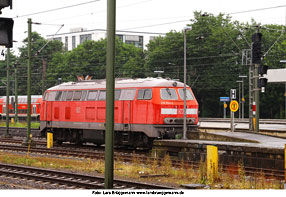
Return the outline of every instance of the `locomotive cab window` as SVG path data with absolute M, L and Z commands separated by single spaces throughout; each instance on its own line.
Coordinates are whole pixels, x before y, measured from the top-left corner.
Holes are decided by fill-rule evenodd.
M 194 98 L 190 90 L 186 89 L 186 100 L 194 100 Z M 181 99 L 183 100 L 184 98 L 184 93 L 183 89 L 179 89 L 179 94 Z
M 150 89 L 139 89 L 137 96 L 137 99 L 140 100 L 148 100 L 152 99 L 152 90 Z
M 90 100 L 88 101 L 92 100 L 96 100 L 97 99 L 98 91 L 96 90 L 90 90 L 88 93 L 87 100 Z
M 60 101 L 61 100 L 62 92 L 63 91 L 59 91 L 56 93 L 55 100 L 56 101 Z
M 82 91 L 75 91 L 73 97 L 73 101 L 79 101 L 81 99 Z
M 164 100 L 178 100 L 178 96 L 175 89 L 164 88 L 166 89 L 161 89 L 160 91 L 161 99 Z
M 87 90 L 84 90 L 85 91 L 82 91 L 81 99 L 83 102 L 86 98 L 87 92 Z
M 54 91 L 52 91 L 48 93 L 48 97 L 47 101 L 55 101 L 56 93 L 58 92 Z
M 73 91 L 68 91 L 66 95 L 66 101 L 71 101 L 73 96 Z
M 101 90 L 99 93 L 98 101 L 99 100 L 106 100 L 106 91 L 105 90 Z
M 121 89 L 121 94 L 119 100 L 134 100 L 136 92 L 136 89 L 123 89 L 122 91 Z
M 65 101 L 66 95 L 67 92 L 65 91 L 63 91 L 61 98 L 62 101 Z

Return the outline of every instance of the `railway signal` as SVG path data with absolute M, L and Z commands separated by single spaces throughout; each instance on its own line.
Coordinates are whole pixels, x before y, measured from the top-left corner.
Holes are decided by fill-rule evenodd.
M 252 54 L 251 58 L 252 64 L 259 64 L 261 63 L 262 53 L 261 49 L 262 49 L 261 41 L 262 35 L 261 33 L 254 33 L 252 36 Z
M 1 17 L 0 20 L 0 45 L 3 45 L 7 47 L 7 48 L 11 48 L 13 45 L 13 28 L 14 22 L 12 18 L 5 18 Z M 2 14 L 2 12 L 1 10 L 6 7 L 10 6 L 10 9 L 12 9 L 12 0 L 0 0 L 0 14 Z

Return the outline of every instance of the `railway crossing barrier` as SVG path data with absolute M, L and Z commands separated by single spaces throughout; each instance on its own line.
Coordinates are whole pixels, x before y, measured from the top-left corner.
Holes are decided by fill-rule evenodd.
M 207 176 L 208 180 L 212 180 L 217 178 L 218 174 L 218 148 L 216 146 L 208 145 L 207 148 Z

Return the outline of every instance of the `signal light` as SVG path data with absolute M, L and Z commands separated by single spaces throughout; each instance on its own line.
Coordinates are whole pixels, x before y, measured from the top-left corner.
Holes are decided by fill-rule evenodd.
M 262 78 L 258 79 L 258 88 L 265 88 L 268 80 L 267 78 Z
M 261 75 L 267 74 L 268 66 L 264 65 L 259 65 L 258 69 L 258 73 Z
M 261 42 L 262 34 L 260 33 L 254 33 L 252 36 L 252 60 L 251 58 L 252 64 L 259 64 L 261 63 L 262 51 L 261 52 L 262 47 Z
M 13 27 L 14 23 L 13 19 L 9 18 L 0 18 L 0 45 L 3 45 L 7 47 L 7 48 L 11 48 L 13 45 Z
M 10 7 L 11 10 L 12 8 L 12 0 L 0 0 L 0 10 L 5 7 L 11 6 Z
M 252 36 L 252 42 L 261 42 L 262 34 L 260 33 L 254 33 Z

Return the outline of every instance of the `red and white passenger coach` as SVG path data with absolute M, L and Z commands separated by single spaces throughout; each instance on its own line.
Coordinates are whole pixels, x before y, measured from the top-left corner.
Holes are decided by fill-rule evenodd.
M 40 118 L 40 110 L 42 99 L 42 95 L 31 95 L 31 117 L 34 119 L 39 120 Z M 28 109 L 27 100 L 27 96 L 25 95 L 21 96 L 18 96 L 18 117 L 22 119 L 26 119 L 27 117 L 27 107 Z M 0 119 L 2 118 L 6 118 L 6 112 L 7 108 L 6 99 L 7 98 L 6 96 L 2 96 L 1 98 L 0 96 Z M 15 108 L 16 104 L 15 103 L 15 96 L 9 96 L 9 117 L 15 117 Z
M 115 135 L 114 139 L 115 145 L 131 146 L 138 147 L 151 147 L 153 139 L 160 138 L 175 138 L 177 134 L 182 134 L 183 122 L 183 109 L 184 105 L 183 98 L 183 83 L 169 79 L 155 78 L 146 78 L 142 79 L 115 79 Z M 99 145 L 104 144 L 105 132 L 106 88 L 106 80 L 91 80 L 89 81 L 69 82 L 51 88 L 46 91 L 43 100 L 41 110 L 41 132 L 44 137 L 48 131 L 54 132 L 54 140 L 59 143 L 66 142 L 82 143 L 91 142 Z M 197 128 L 198 118 L 198 104 L 190 87 L 187 87 L 187 126 L 189 130 Z

